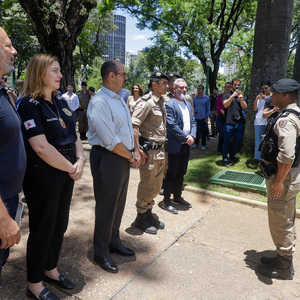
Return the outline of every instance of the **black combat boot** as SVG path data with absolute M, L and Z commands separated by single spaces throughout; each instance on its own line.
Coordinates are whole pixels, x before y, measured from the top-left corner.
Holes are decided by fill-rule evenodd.
M 262 256 L 260 260 L 262 264 L 270 264 L 274 262 L 276 260 L 277 256 L 273 257 Z
M 155 217 L 152 213 L 152 209 L 148 209 L 146 213 L 147 217 L 149 222 L 158 229 L 163 229 L 165 228 L 165 224 L 162 222 L 158 220 L 160 219 L 155 218 Z
M 286 280 L 290 280 L 293 279 L 294 271 L 293 267 L 292 256 L 282 256 L 278 255 L 273 259 L 270 258 L 267 265 L 266 263 L 259 265 L 259 266 L 257 271 L 261 274 L 268 277 Z M 265 262 L 267 261 L 266 259 Z
M 152 234 L 156 234 L 157 232 L 157 231 L 156 227 L 153 226 L 148 219 L 147 213 L 138 213 L 138 214 L 133 224 L 132 225 L 136 227 L 141 229 L 142 230 L 146 233 Z

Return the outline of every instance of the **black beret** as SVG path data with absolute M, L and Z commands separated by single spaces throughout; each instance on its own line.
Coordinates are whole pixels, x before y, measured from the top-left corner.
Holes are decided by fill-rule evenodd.
M 169 78 L 169 82 L 172 78 L 181 78 L 181 76 L 177 73 L 173 72 L 168 75 Z
M 83 81 L 81 84 L 81 86 L 87 86 L 87 83 Z
M 89 89 L 91 91 L 94 93 L 95 92 L 95 88 L 92 86 L 90 86 Z
M 279 93 L 286 93 L 293 92 L 298 90 L 300 86 L 299 84 L 296 80 L 292 79 L 280 79 L 273 84 L 272 88 Z
M 165 79 L 169 80 L 167 75 L 162 72 L 158 71 L 156 71 L 152 73 L 151 72 L 150 79 Z

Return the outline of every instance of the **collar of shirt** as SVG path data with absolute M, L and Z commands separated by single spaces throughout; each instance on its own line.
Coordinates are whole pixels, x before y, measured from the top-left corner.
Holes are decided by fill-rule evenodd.
M 108 95 L 109 97 L 119 99 L 117 100 L 121 100 L 121 96 L 117 94 L 103 86 L 102 86 L 100 90 Z
M 153 99 L 155 102 L 159 102 L 159 101 L 161 98 L 163 102 L 164 100 L 162 96 L 160 98 L 155 95 L 151 90 L 150 93 L 151 94 Z

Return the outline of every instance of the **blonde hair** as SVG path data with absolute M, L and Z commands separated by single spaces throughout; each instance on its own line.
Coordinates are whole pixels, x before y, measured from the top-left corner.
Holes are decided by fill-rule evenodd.
M 35 99 L 41 98 L 45 97 L 44 92 L 45 88 L 45 84 L 43 78 L 47 69 L 49 65 L 58 60 L 58 58 L 49 54 L 37 54 L 31 58 L 28 64 L 27 69 L 24 85 L 22 91 L 22 96 L 24 97 L 29 96 Z M 51 93 L 55 96 L 59 95 L 58 94 L 57 89 Z

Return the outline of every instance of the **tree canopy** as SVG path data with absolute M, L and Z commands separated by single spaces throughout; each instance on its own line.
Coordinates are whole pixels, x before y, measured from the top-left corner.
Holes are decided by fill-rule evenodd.
M 42 1 L 38 0 L 19 0 L 21 5 L 28 15 L 34 32 L 37 37 L 41 47 L 41 52 L 49 53 L 58 57 L 61 66 L 62 72 L 64 76 L 62 80 L 62 88 L 65 89 L 68 83 L 74 82 L 74 75 L 75 69 L 73 63 L 73 52 L 76 46 L 77 38 L 83 29 L 86 22 L 89 16 L 90 11 L 97 6 L 97 0 L 46 0 Z
M 171 0 L 156 0 L 152 1 L 144 0 L 131 0 L 125 1 L 117 0 L 116 4 L 119 8 L 123 8 L 138 18 L 138 28 L 148 28 L 152 30 L 157 31 L 173 40 L 181 46 L 186 47 L 189 53 L 194 55 L 200 60 L 205 74 L 207 71 L 207 60 L 210 59 L 213 64 L 212 72 L 210 72 L 209 81 L 210 89 L 215 86 L 220 65 L 220 57 L 228 42 L 237 29 L 237 25 L 251 15 L 255 14 L 257 0 L 189 0 L 185 1 Z

